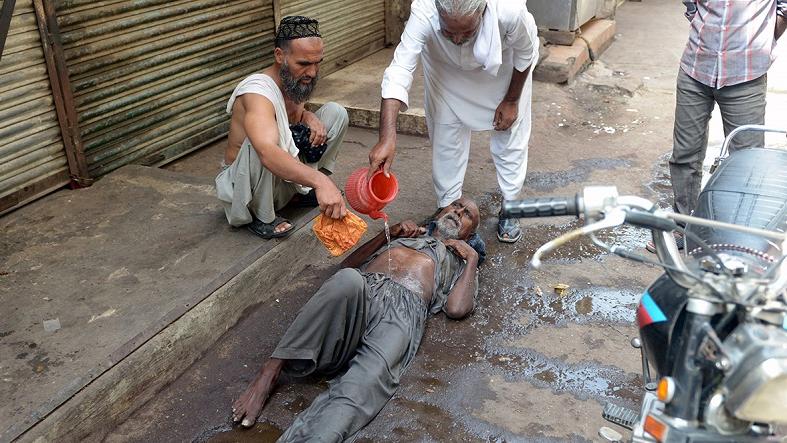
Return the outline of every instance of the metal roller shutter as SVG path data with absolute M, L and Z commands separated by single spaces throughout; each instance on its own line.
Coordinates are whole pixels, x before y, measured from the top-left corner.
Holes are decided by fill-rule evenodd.
M 325 44 L 325 60 L 321 68 L 322 76 L 335 71 L 385 46 L 385 0 L 352 1 L 342 0 L 281 0 L 281 16 L 296 15 L 303 15 L 317 19 L 320 23 L 320 28 Z
M 272 0 L 210 0 L 134 0 L 130 1 L 58 0 L 55 5 L 78 120 L 81 139 L 91 177 L 98 177 L 128 163 L 161 165 L 227 134 L 229 122 L 225 109 L 227 99 L 238 82 L 244 77 L 271 64 L 274 22 Z
M 0 65 L 0 214 L 53 190 L 68 184 L 70 180 L 67 159 L 59 125 L 35 12 L 32 0 L 17 0 Z

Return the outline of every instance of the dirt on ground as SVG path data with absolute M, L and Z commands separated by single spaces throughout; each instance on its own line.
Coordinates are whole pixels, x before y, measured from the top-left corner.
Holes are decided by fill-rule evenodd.
M 523 220 L 524 238 L 514 245 L 498 243 L 495 236 L 500 200 L 492 160 L 488 150 L 489 134 L 474 134 L 464 193 L 478 201 L 483 216 L 480 231 L 488 246 L 488 257 L 480 272 L 480 289 L 475 312 L 463 321 L 451 321 L 440 314 L 430 319 L 418 355 L 402 380 L 402 386 L 373 422 L 359 433 L 359 441 L 596 441 L 605 402 L 634 407 L 641 396 L 640 355 L 628 343 L 638 333 L 633 323 L 639 296 L 660 271 L 612 257 L 585 240 L 567 246 L 548 257 L 541 269 L 533 269 L 528 263 L 537 247 L 578 224 L 578 220 L 562 218 Z M 667 86 L 674 77 L 685 36 L 667 30 L 682 20 L 679 6 L 661 2 L 655 5 L 634 6 L 619 21 L 618 39 L 599 64 L 571 85 L 535 84 L 533 103 L 533 123 L 526 196 L 572 195 L 586 185 L 616 185 L 622 194 L 637 194 L 669 207 L 671 200 L 666 160 L 670 151 L 674 98 Z M 273 441 L 327 384 L 324 379 L 292 380 L 276 389 L 254 429 L 240 430 L 230 425 L 230 407 L 266 359 L 297 312 L 323 280 L 335 271 L 338 260 L 315 258 L 314 266 L 287 288 L 279 288 L 275 299 L 248 311 L 246 317 L 185 374 L 108 437 L 108 441 L 170 442 L 175 441 Z M 402 136 L 394 168 L 403 190 L 390 209 L 393 220 L 408 218 L 419 220 L 435 211 L 430 175 L 431 153 L 428 140 Z M 343 165 L 333 178 L 341 182 L 353 168 L 362 166 L 377 137 L 374 131 L 351 129 L 341 155 Z M 648 233 L 623 227 L 605 234 L 603 238 L 642 252 Z M 662 39 L 646 51 L 641 46 L 643 27 Z M 216 150 L 201 152 L 191 165 L 219 159 Z M 189 160 L 172 168 L 189 170 Z M 554 289 L 560 284 L 568 286 L 562 294 Z M 382 226 L 370 224 L 372 234 Z
M 639 354 L 627 344 L 637 333 L 632 323 L 639 294 L 659 272 L 608 256 L 586 240 L 569 246 L 552 255 L 541 270 L 530 269 L 528 261 L 538 246 L 579 223 L 571 219 L 524 220 L 525 237 L 515 245 L 501 244 L 495 240 L 496 218 L 500 203 L 486 133 L 475 136 L 470 170 L 465 183 L 466 192 L 480 203 L 482 214 L 481 234 L 488 246 L 488 259 L 480 271 L 480 292 L 476 311 L 464 321 L 451 321 L 440 314 L 429 321 L 419 354 L 403 379 L 401 388 L 377 418 L 358 435 L 361 441 L 441 441 L 594 440 L 599 427 L 605 425 L 600 414 L 606 401 L 633 407 L 640 397 Z M 623 193 L 635 193 L 667 203 L 665 164 L 667 118 L 654 120 L 652 110 L 661 109 L 667 114 L 669 99 L 639 92 L 633 97 L 592 87 L 582 79 L 570 87 L 539 84 L 534 102 L 535 125 L 526 195 L 571 195 L 587 184 L 616 184 Z M 270 302 L 251 310 L 243 321 L 225 335 L 203 359 L 111 435 L 108 441 L 273 441 L 327 384 L 321 379 L 297 380 L 278 388 L 261 416 L 259 425 L 251 430 L 232 429 L 229 422 L 229 408 L 273 348 L 300 306 L 335 269 L 336 262 L 322 260 Z M 426 168 L 430 158 L 427 139 L 408 138 L 397 156 L 396 172 L 404 190 L 391 209 L 393 219 L 422 217 L 432 212 L 435 205 Z M 373 132 L 354 129 L 349 135 L 346 150 L 356 166 L 376 140 Z M 622 228 L 605 237 L 639 250 L 647 239 L 646 233 Z M 558 283 L 569 287 L 561 296 L 554 289 Z

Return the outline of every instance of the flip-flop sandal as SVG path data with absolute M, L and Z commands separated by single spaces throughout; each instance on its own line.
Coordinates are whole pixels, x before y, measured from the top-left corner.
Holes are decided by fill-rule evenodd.
M 515 243 L 521 238 L 522 234 L 520 226 L 519 219 L 515 218 L 501 218 L 498 222 L 498 228 L 497 237 L 499 241 L 506 243 Z
M 307 194 L 299 194 L 291 200 L 290 204 L 294 207 L 299 208 L 308 208 L 320 206 L 315 192 L 312 188 Z
M 280 238 L 289 235 L 294 230 L 295 226 L 287 219 L 277 216 L 272 223 L 265 223 L 255 218 L 251 223 L 247 225 L 248 230 L 264 239 Z M 284 231 L 276 232 L 276 227 L 284 223 L 289 223 L 290 227 Z

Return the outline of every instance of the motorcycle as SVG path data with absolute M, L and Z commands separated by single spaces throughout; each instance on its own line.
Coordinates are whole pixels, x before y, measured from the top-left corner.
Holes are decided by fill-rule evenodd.
M 603 418 L 631 430 L 633 442 L 757 442 L 784 441 L 776 427 L 787 424 L 787 234 L 787 151 L 763 148 L 744 149 L 725 156 L 731 140 L 742 131 L 787 133 L 781 130 L 751 125 L 738 128 L 726 138 L 692 217 L 665 211 L 643 197 L 619 195 L 615 187 L 591 186 L 573 198 L 541 198 L 507 202 L 502 211 L 505 217 L 583 216 L 586 224 L 543 245 L 533 256 L 531 265 L 538 269 L 546 253 L 583 236 L 589 236 L 598 247 L 624 258 L 660 266 L 666 271 L 642 295 L 636 314 L 640 337 L 632 339 L 632 346 L 640 349 L 645 391 L 639 412 L 607 403 Z M 658 260 L 600 240 L 594 233 L 626 224 L 651 230 Z M 684 254 L 679 251 L 672 231 L 683 232 L 686 243 Z

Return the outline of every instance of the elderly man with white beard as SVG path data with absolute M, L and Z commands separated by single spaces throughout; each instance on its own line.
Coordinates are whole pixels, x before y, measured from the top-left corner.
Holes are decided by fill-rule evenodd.
M 352 253 L 342 264 L 343 269 L 330 278 L 299 311 L 297 316 L 247 389 L 233 405 L 233 420 L 245 427 L 252 427 L 283 372 L 292 377 L 303 377 L 312 374 L 337 375 L 307 409 L 301 412 L 278 442 L 320 441 L 325 442 L 352 441 L 357 432 L 374 418 L 394 394 L 405 371 L 416 355 L 428 316 L 443 311 L 451 319 L 462 319 L 473 311 L 478 287 L 478 268 L 485 253 L 481 244 L 472 242 L 480 217 L 477 205 L 469 199 L 460 198 L 443 209 L 429 226 L 420 226 L 409 220 L 390 226 L 392 240 L 388 249 L 385 234 L 381 233 Z
M 422 62 L 425 82 L 425 102 L 426 120 L 433 149 L 432 172 L 438 207 L 442 208 L 462 196 L 462 187 L 468 163 L 471 131 L 493 130 L 490 149 L 496 167 L 498 183 L 504 200 L 519 199 L 525 181 L 531 123 L 532 67 L 538 59 L 539 42 L 535 23 L 523 0 L 414 0 L 410 16 L 390 66 L 386 69 L 382 83 L 382 97 L 379 141 L 369 154 L 371 172 L 382 169 L 389 173 L 395 155 L 397 114 L 409 107 L 409 93 L 418 59 Z M 498 240 L 512 244 L 522 236 L 518 219 L 498 218 Z
M 221 172 L 216 179 L 217 195 L 223 204 L 228 222 L 233 226 L 247 226 L 250 231 L 266 239 L 286 236 L 295 228 L 290 221 L 277 216 L 276 212 L 296 197 L 299 206 L 318 206 L 326 216 L 336 219 L 344 217 L 346 210 L 341 192 L 327 175 L 333 172 L 339 148 L 346 132 L 349 120 L 345 109 L 336 103 L 327 103 L 313 114 L 304 107 L 316 84 L 324 48 L 316 20 L 305 17 L 284 17 L 280 24 L 275 38 L 274 64 L 260 73 L 249 76 L 236 87 L 228 103 L 227 112 L 232 114 L 229 135 Z M 293 130 L 299 133 L 300 147 L 293 138 Z

